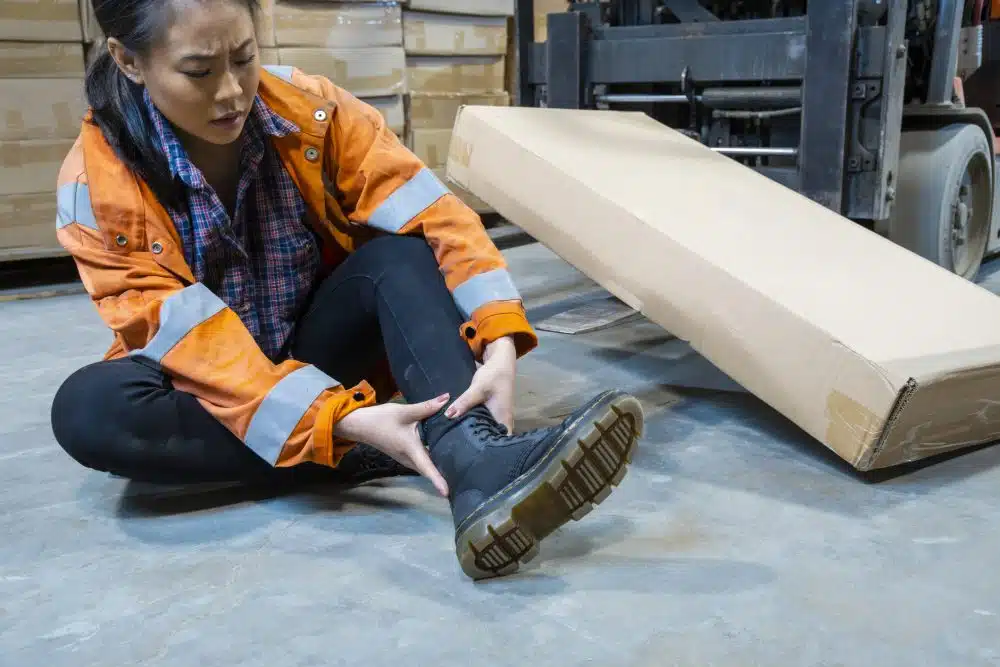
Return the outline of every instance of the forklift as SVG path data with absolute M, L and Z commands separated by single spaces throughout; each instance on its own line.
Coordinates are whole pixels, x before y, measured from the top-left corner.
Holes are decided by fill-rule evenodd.
M 975 280 L 984 259 L 1000 251 L 1000 206 L 995 201 L 998 180 L 996 128 L 1000 121 L 1000 0 L 594 0 L 569 2 L 562 11 L 545 14 L 546 38 L 536 42 L 533 0 L 516 0 L 514 24 L 516 79 L 512 105 L 640 111 L 966 279 Z M 718 183 L 722 197 L 727 185 Z

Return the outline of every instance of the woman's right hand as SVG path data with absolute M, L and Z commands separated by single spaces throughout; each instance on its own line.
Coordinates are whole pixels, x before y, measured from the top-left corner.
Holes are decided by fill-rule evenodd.
M 435 399 L 415 404 L 388 403 L 356 409 L 334 425 L 334 435 L 345 439 L 367 444 L 378 449 L 398 462 L 428 478 L 442 496 L 448 497 L 447 483 L 432 462 L 419 434 L 419 423 L 437 413 L 447 402 L 449 395 L 445 394 Z

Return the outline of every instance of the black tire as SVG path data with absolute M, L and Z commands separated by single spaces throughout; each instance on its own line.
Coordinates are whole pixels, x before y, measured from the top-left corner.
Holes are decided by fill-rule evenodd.
M 897 191 L 889 227 L 889 239 L 970 281 L 976 278 L 988 244 L 993 192 L 992 164 L 994 155 L 988 139 L 979 127 L 971 124 L 957 123 L 935 130 L 906 131 L 901 136 Z

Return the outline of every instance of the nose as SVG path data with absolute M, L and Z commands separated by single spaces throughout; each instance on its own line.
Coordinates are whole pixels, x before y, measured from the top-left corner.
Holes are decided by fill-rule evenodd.
M 242 94 L 242 87 L 238 78 L 232 69 L 228 69 L 221 78 L 220 84 L 216 96 L 218 102 L 226 102 L 231 100 L 240 98 Z

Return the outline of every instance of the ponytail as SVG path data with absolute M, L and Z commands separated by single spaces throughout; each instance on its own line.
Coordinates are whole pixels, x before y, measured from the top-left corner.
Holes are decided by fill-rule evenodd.
M 106 48 L 97 47 L 101 49 L 87 71 L 85 86 L 88 103 L 92 110 L 93 119 L 116 154 L 132 172 L 143 179 L 163 205 L 169 208 L 179 205 L 178 188 L 172 177 L 166 157 L 154 142 L 155 130 L 146 112 L 142 87 L 126 77 Z

